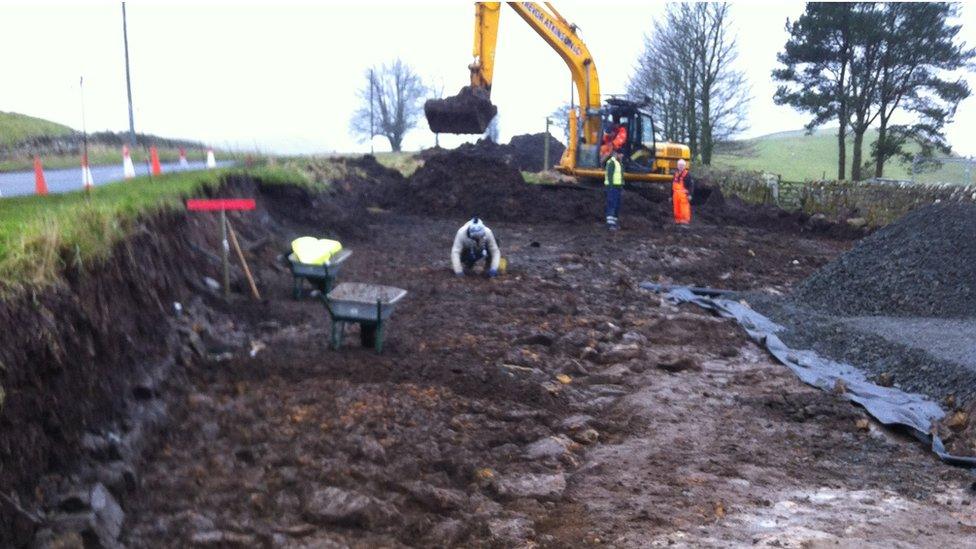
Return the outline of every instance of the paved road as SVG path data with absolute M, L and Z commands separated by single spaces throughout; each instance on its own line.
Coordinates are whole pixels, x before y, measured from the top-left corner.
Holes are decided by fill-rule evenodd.
M 73 168 L 45 170 L 45 177 L 49 192 L 54 193 L 68 192 L 82 189 L 81 166 Z M 0 196 L 5 197 L 33 194 L 35 190 L 34 171 L 0 173 Z M 91 168 L 95 185 L 124 180 L 123 167 L 120 165 L 96 166 Z M 181 167 L 178 162 L 161 163 L 163 173 L 204 169 L 206 164 L 202 161 L 191 162 L 185 167 Z M 135 168 L 137 175 L 148 175 L 148 166 L 136 164 Z M 231 165 L 231 161 L 222 161 L 217 163 L 220 167 Z

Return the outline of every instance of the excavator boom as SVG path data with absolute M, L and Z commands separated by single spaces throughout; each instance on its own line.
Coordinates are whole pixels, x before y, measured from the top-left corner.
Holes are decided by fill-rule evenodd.
M 500 7 L 500 2 L 477 2 L 475 6 L 475 20 L 473 54 L 473 61 L 469 67 L 471 74 L 469 86 L 464 86 L 457 95 L 442 99 L 430 99 L 424 105 L 425 112 L 431 131 L 438 133 L 477 134 L 484 133 L 491 120 L 497 113 L 497 108 L 490 102 L 490 94 L 494 63 Z
M 602 178 L 602 161 L 612 149 L 605 143 L 604 124 L 627 141 L 624 145 L 613 145 L 626 153 L 624 178 L 629 181 L 670 181 L 678 159 L 690 160 L 690 151 L 685 144 L 658 142 L 653 120 L 649 112 L 641 110 L 642 105 L 629 100 L 612 98 L 602 105 L 599 80 L 595 63 L 576 26 L 570 23 L 550 3 L 522 2 L 506 2 L 540 37 L 552 47 L 568 66 L 579 100 L 579 107 L 569 110 L 569 132 L 567 148 L 555 169 L 582 178 Z M 470 82 L 458 95 L 443 99 L 433 99 L 425 102 L 425 111 L 431 130 L 438 133 L 482 134 L 498 111 L 490 100 L 501 2 L 477 2 L 475 6 L 475 24 L 472 62 L 469 66 Z
M 475 6 L 475 21 L 473 51 L 473 61 L 469 68 L 471 74 L 469 86 L 464 87 L 458 95 L 443 99 L 433 99 L 425 102 L 425 111 L 431 130 L 438 133 L 483 133 L 498 110 L 490 101 L 501 2 L 477 2 Z M 599 129 L 600 86 L 595 64 L 585 44 L 576 33 L 577 29 L 562 17 L 549 3 L 543 4 L 532 2 L 507 2 L 509 6 L 558 53 L 568 66 L 579 94 L 579 102 L 583 115 L 584 136 L 594 139 Z

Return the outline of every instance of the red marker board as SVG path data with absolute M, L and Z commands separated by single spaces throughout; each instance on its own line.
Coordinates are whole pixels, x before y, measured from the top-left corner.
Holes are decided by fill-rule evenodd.
M 187 209 L 191 211 L 247 211 L 255 209 L 255 199 L 188 199 L 186 202 Z

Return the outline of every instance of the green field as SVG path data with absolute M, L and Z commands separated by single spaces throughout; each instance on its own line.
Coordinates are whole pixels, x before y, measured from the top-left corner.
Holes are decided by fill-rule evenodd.
M 80 133 L 70 127 L 46 120 L 16 113 L 0 112 L 0 172 L 25 171 L 33 168 L 33 153 L 21 152 L 14 153 L 10 148 L 28 139 L 36 137 L 58 137 Z M 94 166 L 101 165 L 122 164 L 121 145 L 110 144 L 99 142 L 96 137 L 90 136 L 89 149 L 89 163 Z M 80 167 L 80 154 L 56 154 L 42 151 L 39 155 L 45 169 Z M 179 160 L 179 146 L 162 146 L 157 147 L 161 162 L 171 162 Z M 189 161 L 205 161 L 206 151 L 200 146 L 192 147 L 188 145 L 185 149 Z M 138 147 L 132 151 L 132 161 L 137 164 L 145 164 L 149 158 L 148 148 Z M 227 153 L 218 152 L 221 160 L 230 158 Z M 151 143 L 154 136 L 147 136 Z
M 778 174 L 786 181 L 801 181 L 819 179 L 836 179 L 838 154 L 836 136 L 836 129 L 820 129 L 808 135 L 802 130 L 776 133 L 723 146 L 720 154 L 717 150 L 712 162 L 715 166 L 768 172 Z M 916 180 L 923 182 L 941 182 L 962 184 L 967 181 L 964 166 L 960 164 L 944 164 L 939 170 L 916 174 Z M 910 168 L 899 160 L 892 160 L 886 163 L 884 178 L 911 180 Z M 877 139 L 877 132 L 873 129 L 865 136 L 864 155 L 869 154 L 871 144 Z M 847 176 L 850 177 L 850 164 L 852 152 L 852 140 L 848 137 L 847 158 Z M 865 172 L 868 177 L 872 177 L 874 173 L 873 166 Z M 968 181 L 972 183 L 972 177 L 976 175 L 976 166 Z
M 0 147 L 10 146 L 32 137 L 45 136 L 58 136 L 71 134 L 75 131 L 66 126 L 49 121 L 21 114 L 4 112 L 0 111 Z

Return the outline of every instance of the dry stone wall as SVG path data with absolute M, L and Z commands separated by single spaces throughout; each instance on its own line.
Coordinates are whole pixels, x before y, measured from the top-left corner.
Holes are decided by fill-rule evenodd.
M 864 224 L 875 227 L 885 225 L 911 211 L 923 206 L 939 203 L 976 203 L 976 185 L 936 184 L 915 183 L 902 181 L 880 180 L 862 182 L 828 181 L 787 182 L 770 173 L 701 167 L 697 167 L 694 172 L 703 180 L 717 186 L 727 195 L 737 196 L 750 203 L 773 205 L 789 210 L 800 210 L 810 215 L 821 215 L 833 219 L 847 219 L 856 224 Z

